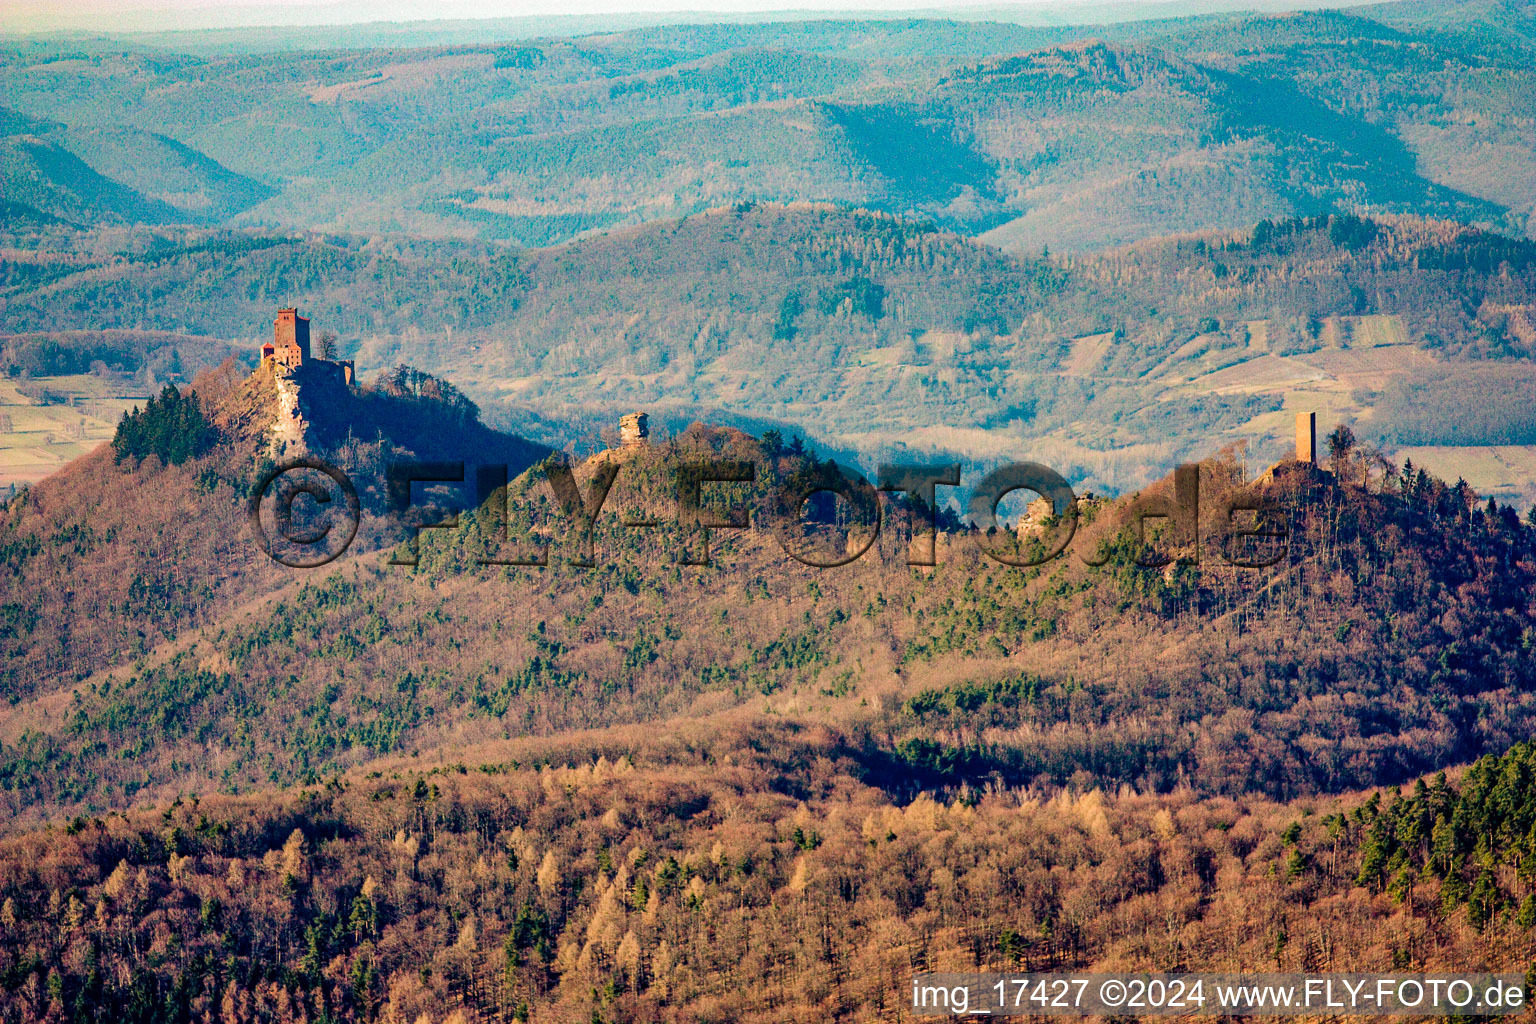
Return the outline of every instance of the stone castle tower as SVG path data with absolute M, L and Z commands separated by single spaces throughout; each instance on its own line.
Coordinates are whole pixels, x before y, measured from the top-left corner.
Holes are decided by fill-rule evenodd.
M 1317 468 L 1317 443 L 1316 412 L 1297 412 L 1295 419 L 1295 449 L 1291 457 L 1271 466 L 1258 476 L 1256 482 L 1266 484 L 1275 481 L 1278 475 L 1288 466 L 1303 466 Z
M 1316 463 L 1317 444 L 1316 435 L 1316 412 L 1303 412 L 1296 415 L 1296 438 L 1295 461 L 1305 463 Z
M 262 346 L 262 363 L 269 362 L 290 369 L 296 369 L 310 360 L 310 319 L 299 316 L 296 308 L 280 309 L 274 323 L 274 340 Z
M 324 367 L 338 373 L 343 384 L 350 386 L 354 383 L 354 363 L 350 360 L 329 360 L 312 358 L 310 352 L 310 320 L 299 315 L 296 308 L 279 309 L 275 320 L 273 341 L 263 344 L 261 351 L 261 365 L 291 373 L 303 367 Z
M 273 339 L 261 345 L 261 368 L 270 371 L 276 394 L 276 416 L 269 430 L 269 445 L 272 456 L 302 454 L 309 450 L 309 435 L 315 413 L 346 401 L 354 381 L 354 362 L 311 356 L 310 320 L 299 315 L 297 308 L 279 309 L 275 320 Z

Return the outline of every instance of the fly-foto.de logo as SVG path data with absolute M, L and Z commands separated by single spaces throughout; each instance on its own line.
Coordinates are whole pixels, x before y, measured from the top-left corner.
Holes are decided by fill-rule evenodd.
M 742 459 L 687 459 L 667 467 L 669 514 L 625 518 L 621 526 L 650 529 L 670 527 L 677 535 L 676 561 L 682 565 L 711 566 L 710 541 L 714 531 L 760 529 L 772 535 L 788 557 L 815 568 L 833 568 L 864 558 L 891 515 L 900 513 L 911 539 L 904 556 L 908 566 L 936 565 L 941 518 L 953 519 L 946 490 L 961 486 L 961 465 L 880 465 L 873 483 L 854 470 L 830 462 L 816 463 L 787 475 L 764 474 L 760 463 Z M 624 464 L 607 461 L 581 481 L 568 462 L 552 458 L 531 471 L 541 481 L 560 528 L 547 535 L 514 537 L 508 525 L 519 521 L 519 508 L 509 497 L 507 466 L 411 461 L 388 464 L 383 477 L 384 510 L 406 528 L 408 536 L 389 564 L 416 565 L 422 531 L 462 531 L 464 510 L 475 507 L 492 544 L 478 564 L 547 567 L 554 561 L 587 568 L 596 565 L 595 532 Z M 1135 563 L 1148 569 L 1166 565 L 1175 558 L 1199 560 L 1214 551 L 1225 564 L 1249 568 L 1269 567 L 1285 557 L 1289 535 L 1288 520 L 1271 494 L 1258 486 L 1230 491 L 1202 503 L 1199 465 L 1186 463 L 1174 472 L 1172 494 L 1146 493 L 1132 499 L 1117 521 L 1136 549 Z M 1073 551 L 1087 564 L 1100 565 L 1108 558 L 1103 543 L 1075 545 L 1083 504 L 1066 478 L 1043 464 L 1018 461 L 988 471 L 964 496 L 970 524 L 957 530 L 998 564 L 1034 567 Z M 256 541 L 271 558 L 291 567 L 316 568 L 342 555 L 356 538 L 364 511 L 357 487 L 342 470 L 312 457 L 285 461 L 263 473 L 250 493 L 247 512 Z M 1009 495 L 1022 491 L 1038 495 L 1049 507 L 1019 532 L 1001 525 L 999 507 Z M 834 520 L 848 538 L 832 552 L 817 541 L 816 498 L 838 507 Z M 736 489 L 747 496 L 723 501 L 722 485 L 759 485 Z M 458 502 L 437 499 L 447 487 L 460 495 Z M 434 501 L 416 500 L 429 487 Z

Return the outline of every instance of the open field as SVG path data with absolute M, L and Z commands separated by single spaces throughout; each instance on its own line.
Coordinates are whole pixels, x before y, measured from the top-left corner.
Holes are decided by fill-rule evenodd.
M 1390 455 L 1400 463 L 1410 458 L 1414 464 L 1447 481 L 1463 479 L 1480 495 L 1491 496 L 1504 503 L 1512 503 L 1523 508 L 1536 504 L 1536 446 L 1406 446 L 1394 450 Z
M 1063 372 L 1078 375 L 1091 375 L 1101 367 L 1113 343 L 1113 332 L 1105 332 L 1074 339 L 1070 356 L 1063 366 Z
M 1432 354 L 1408 342 L 1402 320 L 1397 316 L 1374 315 L 1357 317 L 1328 317 L 1321 322 L 1317 337 L 1322 344 L 1314 350 L 1280 356 L 1269 350 L 1269 323 L 1263 320 L 1247 322 L 1247 350 L 1192 348 L 1189 342 L 1156 370 L 1163 381 L 1187 379 L 1159 395 L 1161 401 L 1172 402 L 1198 395 L 1273 395 L 1281 398 L 1283 408 L 1257 416 L 1238 427 L 1234 433 L 1258 445 L 1267 440 L 1289 446 L 1296 412 L 1317 412 L 1320 434 L 1343 422 L 1358 430 L 1377 415 L 1369 396 L 1398 381 L 1445 365 Z M 1398 460 L 1411 454 L 1415 462 L 1448 479 L 1464 478 L 1481 492 L 1530 504 L 1536 497 L 1536 464 L 1525 447 L 1431 447 L 1401 449 Z
M 0 378 L 0 489 L 34 483 L 110 439 L 122 413 L 148 399 L 148 394 L 134 394 L 135 386 L 88 375 L 34 378 L 24 382 Z

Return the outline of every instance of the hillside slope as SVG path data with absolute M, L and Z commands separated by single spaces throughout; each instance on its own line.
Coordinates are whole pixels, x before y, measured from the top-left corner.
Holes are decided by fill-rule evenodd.
M 19 700 L 43 697 L 91 678 L 105 667 L 127 665 L 284 587 L 289 578 L 260 551 L 246 519 L 245 496 L 258 474 L 273 462 L 272 429 L 281 413 L 272 377 L 263 370 L 242 381 L 228 363 L 196 378 L 219 442 L 183 464 L 168 464 L 166 454 L 118 460 L 106 445 L 18 495 L 6 506 L 3 547 L 12 570 L 0 588 L 5 633 L 12 652 L 0 672 L 0 688 L 12 705 L 5 733 L 11 740 L 34 724 Z M 379 467 L 389 460 L 496 458 L 518 471 L 542 457 L 548 450 L 484 427 L 459 405 L 391 389 L 386 377 L 329 409 L 309 409 L 311 452 L 338 460 L 343 467 Z M 386 509 L 385 484 L 380 480 L 362 496 L 376 514 Z M 359 544 L 378 546 L 377 534 L 364 532 Z
M 36 211 L 81 225 L 222 221 L 272 196 L 273 190 L 227 169 L 200 153 L 162 135 L 125 128 L 78 128 L 0 108 L 0 173 L 7 183 L 7 201 L 26 204 Z
M 667 442 L 602 454 L 575 469 L 580 486 L 617 466 L 613 497 L 595 526 L 596 567 L 582 568 L 537 468 L 506 488 L 515 542 L 546 538 L 547 568 L 478 564 L 500 552 L 491 504 L 453 531 L 428 530 L 416 568 L 385 564 L 402 532 L 371 500 L 358 547 L 322 571 L 283 570 L 224 547 L 190 544 L 241 513 L 242 489 L 211 474 L 258 437 L 230 419 L 252 394 L 237 384 L 223 401 L 225 448 L 178 466 L 79 464 L 9 504 L 0 531 L 12 565 L 4 626 L 36 674 L 0 723 L 0 777 L 12 835 L 0 843 L 0 1003 L 17 1019 L 127 1012 L 152 1022 L 247 1010 L 276 1019 L 434 1019 L 459 1008 L 537 1021 L 660 1019 L 825 1020 L 892 1016 L 911 969 L 1315 969 L 1323 952 L 1359 970 L 1521 968 L 1533 950 L 1536 896 L 1515 866 L 1535 799 L 1525 747 L 1461 773 L 1455 765 L 1512 748 L 1536 712 L 1531 628 L 1536 526 L 1410 468 L 1385 472 L 1364 452 L 1341 452 L 1328 471 L 1292 465 L 1272 487 L 1293 532 L 1280 563 L 1261 570 L 1225 567 L 1209 520 L 1200 563 L 1186 540 L 1156 540 L 1168 568 L 1138 568 L 1142 548 L 1117 534 L 1127 503 L 1089 503 L 1072 553 L 1035 570 L 1006 567 L 981 556 L 973 533 L 946 531 L 932 571 L 908 568 L 902 515 L 863 560 L 819 571 L 787 557 L 764 527 L 768 490 L 814 467 L 800 445 L 701 425 Z M 752 529 L 715 531 L 709 567 L 676 564 L 686 536 L 625 524 L 675 508 L 676 464 L 701 458 L 752 460 L 759 478 L 709 498 L 754 509 Z M 191 584 L 227 573 L 213 593 L 111 583 L 135 564 Z M 104 601 L 27 614 L 60 573 Z M 1238 465 L 1215 459 L 1200 474 L 1205 509 L 1245 479 Z M 1449 767 L 1402 797 L 1348 791 L 1414 779 Z M 66 637 L 89 674 L 45 661 Z M 443 425 L 414 451 L 453 457 Z M 92 640 L 155 630 L 137 649 Z M 825 552 L 845 550 L 836 530 L 811 539 Z M 350 463 L 365 493 L 378 463 Z M 116 493 L 157 497 L 114 508 Z M 1107 542 L 1101 567 L 1080 560 Z
M 965 533 L 947 540 L 938 568 L 922 575 L 903 565 L 900 515 L 871 555 L 839 570 L 816 570 L 784 555 L 768 526 L 770 486 L 803 470 L 808 456 L 733 431 L 699 427 L 614 462 L 620 480 L 597 525 L 595 568 L 578 568 L 568 515 L 556 512 L 540 469 L 512 485 L 510 523 L 550 545 L 545 569 L 498 565 L 486 508 L 452 531 L 426 530 L 419 567 L 389 565 L 406 533 L 386 501 L 385 463 L 406 455 L 507 464 L 446 419 L 414 441 L 371 441 L 367 423 L 334 421 L 335 458 L 364 494 L 360 542 L 332 567 L 309 575 L 268 564 L 242 523 L 252 419 L 226 420 L 226 445 L 183 465 L 115 465 L 105 456 L 74 467 L 11 502 L 3 526 L 16 571 L 5 587 L 6 629 L 19 652 L 4 677 L 14 706 L 0 726 L 5 794 L 16 816 L 65 807 L 104 808 L 181 791 L 296 781 L 394 753 L 680 717 L 706 717 L 729 710 L 854 723 L 870 737 L 866 768 L 898 794 L 916 785 L 1090 781 L 1290 796 L 1392 781 L 1509 745 L 1529 714 L 1531 530 L 1510 511 L 1410 470 L 1382 475 L 1368 452 L 1339 459 L 1340 480 L 1305 476 L 1275 494 L 1293 506 L 1287 559 L 1264 572 L 1225 567 L 1216 525 L 1207 522 L 1205 561 L 1165 571 L 1136 568 L 1137 546 L 1111 546 L 1109 563 L 1091 568 L 1073 556 L 1027 572 L 992 562 Z M 753 530 L 716 536 L 718 567 L 681 567 L 674 476 L 679 459 L 750 459 L 759 481 L 729 497 L 753 510 Z M 1230 459 L 1207 465 L 1202 516 L 1243 478 Z M 1100 540 L 1109 540 L 1124 504 L 1090 510 Z M 577 472 L 585 488 L 606 462 L 598 457 Z M 129 496 L 106 510 L 101 499 L 114 488 Z M 622 525 L 638 516 L 658 524 L 648 531 Z
M 712 735 L 682 727 L 667 738 L 635 729 L 606 738 L 618 755 L 577 747 L 501 747 L 480 764 L 400 762 L 283 796 L 185 798 L 158 811 L 92 820 L 0 841 L 0 887 L 12 920 L 0 938 L 1 1006 L 17 1019 L 126 1014 L 151 1023 L 246 1013 L 273 1020 L 438 1021 L 470 1014 L 540 1022 L 726 1019 L 766 1024 L 901 1019 L 914 971 L 1315 971 L 1331 963 L 1366 972 L 1519 971 L 1532 955 L 1536 898 L 1511 866 L 1530 849 L 1522 830 L 1536 806 L 1529 746 L 1399 792 L 1284 805 L 1261 799 L 1195 801 L 1185 795 L 989 793 L 896 805 L 867 784 L 836 732 L 767 726 Z

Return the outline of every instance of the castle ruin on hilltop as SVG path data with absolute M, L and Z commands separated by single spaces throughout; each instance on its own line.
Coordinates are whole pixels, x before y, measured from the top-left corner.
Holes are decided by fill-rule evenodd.
M 626 414 L 620 420 L 620 438 L 622 446 L 628 448 L 639 447 L 648 443 L 649 434 L 647 413 L 642 412 Z
M 305 412 L 334 405 L 354 385 L 354 365 L 352 361 L 312 357 L 310 349 L 310 320 L 299 315 L 296 308 L 279 309 L 275 322 L 273 339 L 261 346 L 261 367 L 271 372 L 277 391 L 277 416 L 269 430 L 271 451 L 274 456 L 282 454 L 296 455 L 307 452 L 310 418 Z
M 1314 471 L 1318 471 L 1317 430 L 1317 415 L 1314 411 L 1297 412 L 1295 419 L 1295 447 L 1293 455 L 1270 466 L 1259 475 L 1255 482 L 1261 484 L 1271 484 L 1280 476 L 1299 467 Z
M 339 376 L 342 384 L 352 386 L 354 379 L 354 363 L 350 360 L 333 360 L 312 357 L 310 351 L 310 320 L 299 315 L 296 308 L 279 309 L 274 325 L 274 336 L 271 342 L 262 344 L 261 363 L 277 373 L 290 374 L 304 367 L 312 367 L 321 372 L 328 372 Z

